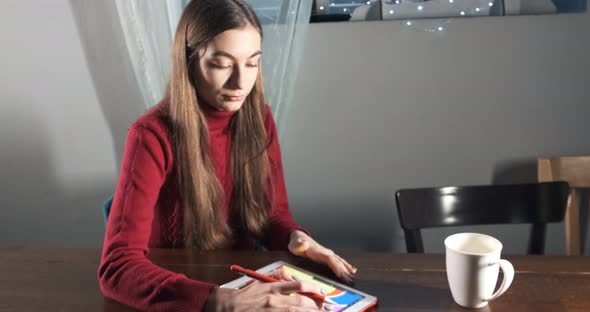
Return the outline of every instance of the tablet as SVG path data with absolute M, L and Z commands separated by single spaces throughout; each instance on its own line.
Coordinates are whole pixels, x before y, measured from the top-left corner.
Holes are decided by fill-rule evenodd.
M 326 296 L 336 303 L 337 305 L 333 311 L 357 312 L 366 311 L 377 304 L 377 298 L 342 284 L 297 267 L 282 261 L 277 261 L 255 271 L 263 274 L 267 274 L 279 268 L 284 266 L 288 271 L 296 280 L 305 281 L 317 285 L 326 290 Z M 246 276 L 240 278 L 227 283 L 220 286 L 221 288 L 240 289 L 250 284 L 251 278 Z

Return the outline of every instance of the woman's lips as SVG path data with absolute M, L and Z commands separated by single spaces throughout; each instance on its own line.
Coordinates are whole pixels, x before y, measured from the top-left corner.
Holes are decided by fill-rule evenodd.
M 244 99 L 244 96 L 233 96 L 223 95 L 223 99 L 226 101 L 236 102 L 241 101 Z

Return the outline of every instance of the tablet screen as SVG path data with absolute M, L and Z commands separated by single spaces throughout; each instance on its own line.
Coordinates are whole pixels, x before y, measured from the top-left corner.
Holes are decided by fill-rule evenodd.
M 325 296 L 337 305 L 331 307 L 333 311 L 357 312 L 366 310 L 377 305 L 377 298 L 368 294 L 361 292 L 339 283 L 322 277 L 282 261 L 278 261 L 257 270 L 258 273 L 267 274 L 280 269 L 288 271 L 292 275 L 294 280 L 303 281 L 307 283 L 311 283 L 322 288 L 325 292 Z M 254 280 L 246 275 L 240 278 L 219 286 L 223 288 L 241 289 L 251 284 Z
M 288 265 L 283 265 L 293 277 L 296 280 L 303 281 L 314 284 L 320 287 L 326 291 L 326 297 L 330 299 L 335 302 L 339 306 L 335 307 L 333 311 L 344 311 L 355 303 L 363 299 L 364 296 L 341 288 L 326 281 L 324 281 L 320 278 L 303 272 L 295 268 Z

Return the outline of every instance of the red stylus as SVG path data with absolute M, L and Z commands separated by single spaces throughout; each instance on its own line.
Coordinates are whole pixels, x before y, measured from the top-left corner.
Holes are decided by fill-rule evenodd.
M 230 270 L 244 275 L 257 280 L 268 283 L 276 282 L 280 282 L 280 280 L 274 278 L 257 272 L 252 270 L 246 269 L 238 265 L 231 265 Z M 336 303 L 325 296 L 319 294 L 306 292 L 297 292 L 297 294 L 303 295 L 312 299 L 322 302 L 330 303 L 331 305 Z

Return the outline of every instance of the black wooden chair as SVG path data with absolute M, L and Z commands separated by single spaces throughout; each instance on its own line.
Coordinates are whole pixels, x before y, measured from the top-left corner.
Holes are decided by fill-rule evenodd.
M 528 254 L 543 254 L 545 241 L 546 223 L 563 221 L 568 197 L 569 185 L 565 182 L 477 186 L 442 187 L 430 188 L 404 189 L 397 191 L 395 197 L 401 226 L 404 230 L 407 249 L 409 253 L 425 253 L 420 229 L 453 226 L 496 224 L 516 224 L 527 223 L 532 225 L 528 249 Z

